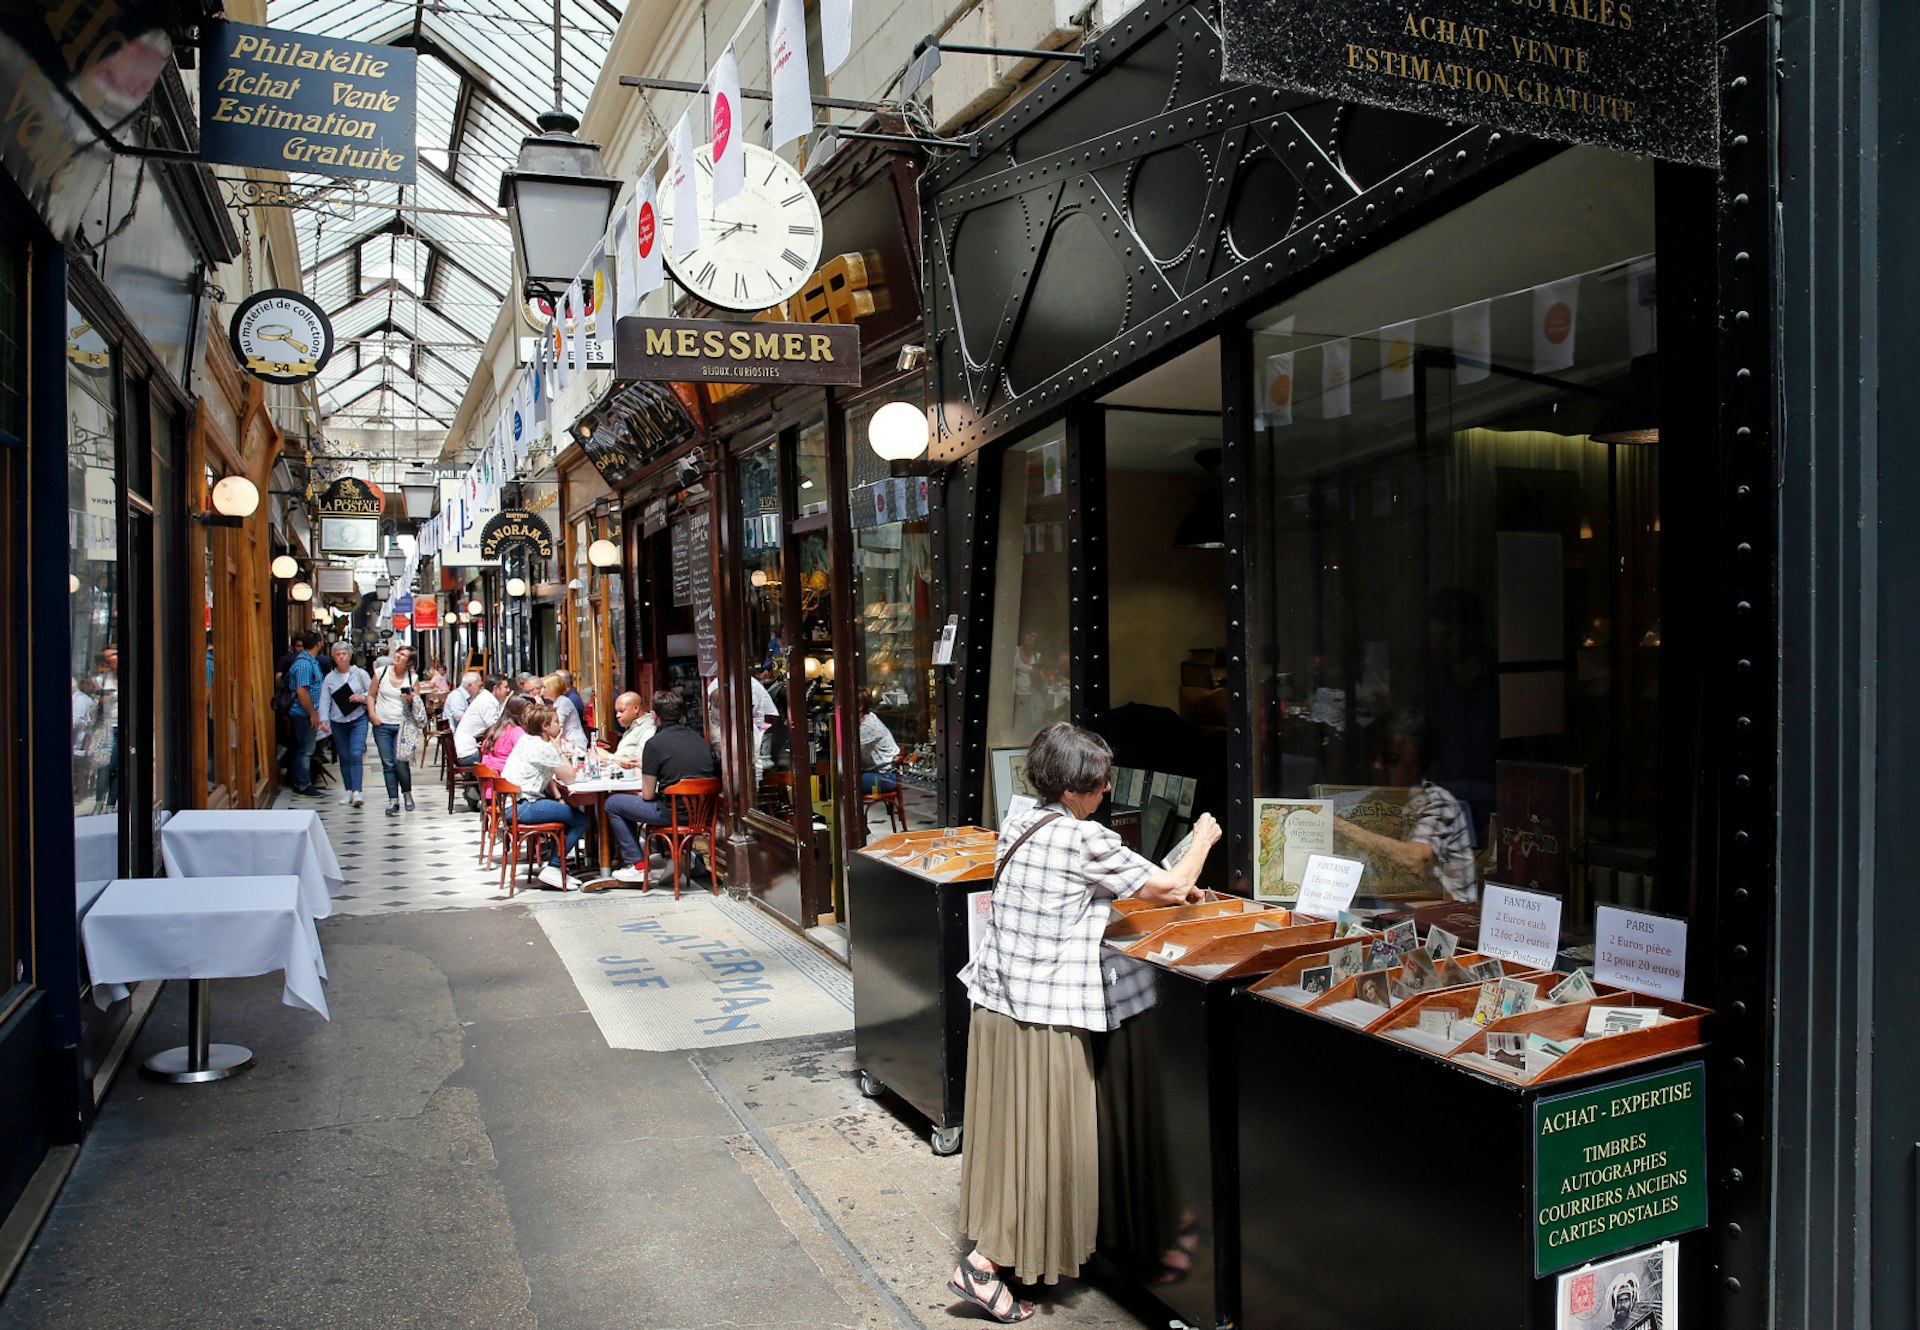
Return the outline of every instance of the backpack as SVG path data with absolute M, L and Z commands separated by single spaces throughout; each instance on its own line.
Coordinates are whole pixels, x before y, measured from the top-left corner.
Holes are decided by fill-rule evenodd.
M 271 704 L 274 714 L 279 717 L 289 717 L 295 701 L 295 696 L 291 680 L 291 661 L 287 669 L 281 672 L 279 681 L 272 695 Z

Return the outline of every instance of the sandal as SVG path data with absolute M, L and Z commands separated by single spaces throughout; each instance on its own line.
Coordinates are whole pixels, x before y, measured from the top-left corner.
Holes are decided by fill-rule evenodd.
M 1016 1301 L 996 1268 L 990 1273 L 981 1271 L 968 1257 L 962 1259 L 956 1270 L 957 1278 L 949 1280 L 948 1288 L 955 1294 L 979 1307 L 995 1320 L 1004 1323 L 1017 1323 L 1030 1319 L 1035 1313 L 1034 1304 Z

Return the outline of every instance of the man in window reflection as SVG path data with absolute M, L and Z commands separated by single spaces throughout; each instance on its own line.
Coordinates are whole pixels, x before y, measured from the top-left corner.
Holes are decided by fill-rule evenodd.
M 1416 709 L 1405 709 L 1382 716 L 1373 727 L 1377 740 L 1372 769 L 1377 788 L 1366 796 L 1370 800 L 1383 793 L 1403 799 L 1404 839 L 1387 836 L 1336 816 L 1335 829 L 1348 845 L 1431 881 L 1436 892 L 1456 901 L 1477 902 L 1479 895 L 1474 856 L 1474 837 L 1466 808 L 1450 791 L 1425 779 L 1428 731 L 1424 715 Z

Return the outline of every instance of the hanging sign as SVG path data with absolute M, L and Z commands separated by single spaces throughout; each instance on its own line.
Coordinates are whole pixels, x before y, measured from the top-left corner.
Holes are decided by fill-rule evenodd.
M 542 559 L 551 559 L 555 550 L 551 533 L 544 520 L 526 507 L 502 509 L 485 524 L 481 532 L 480 554 L 483 561 L 499 560 L 508 549 L 522 545 Z
M 275 384 L 296 385 L 314 378 L 324 368 L 334 351 L 334 332 L 328 315 L 317 303 L 298 291 L 271 288 L 248 297 L 236 308 L 229 327 L 230 345 L 245 370 L 256 378 Z
M 1712 6 L 1693 3 L 1648 4 L 1635 0 L 1519 0 L 1490 6 L 1482 0 L 1435 0 L 1412 9 L 1401 0 L 1222 0 L 1223 72 L 1226 78 L 1525 133 L 1556 142 L 1589 144 L 1692 165 L 1717 165 L 1716 53 Z
M 411 49 L 341 40 L 232 22 L 216 21 L 201 24 L 201 155 L 207 162 L 415 184 L 416 53 Z
M 768 384 L 859 384 L 861 380 L 859 327 L 851 325 L 774 323 L 753 321 L 628 317 L 616 321 L 615 375 L 618 379 L 763 383 Z
M 412 615 L 416 627 L 421 630 L 432 630 L 438 628 L 438 604 L 435 598 L 416 599 Z
M 391 617 L 391 625 L 396 632 L 405 630 L 411 626 L 411 621 L 409 615 L 397 613 Z
M 617 489 L 648 465 L 694 439 L 700 430 L 686 404 L 668 383 L 642 381 L 621 386 L 602 409 L 594 414 L 580 440 L 584 452 L 609 487 Z
M 352 477 L 343 477 L 329 486 L 315 506 L 315 514 L 318 520 L 320 547 L 328 553 L 369 554 L 380 552 L 380 518 L 385 506 L 384 493 L 372 483 Z

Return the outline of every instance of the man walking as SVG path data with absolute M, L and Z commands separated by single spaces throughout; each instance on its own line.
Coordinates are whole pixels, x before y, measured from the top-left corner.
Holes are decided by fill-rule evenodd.
M 705 738 L 685 724 L 685 701 L 676 691 L 655 692 L 652 709 L 656 729 L 644 743 L 640 794 L 612 794 L 606 801 L 607 824 L 625 866 L 611 874 L 619 882 L 644 885 L 649 881 L 642 837 L 649 828 L 672 823 L 671 802 L 661 797 L 665 789 L 681 780 L 713 777 L 716 773 L 712 752 Z
M 323 672 L 316 657 L 322 638 L 316 630 L 302 630 L 293 637 L 294 656 L 289 668 L 289 680 L 293 699 L 289 714 L 294 729 L 294 740 L 290 771 L 293 793 L 300 796 L 317 797 L 322 793 L 312 784 L 311 762 L 317 736 L 316 729 L 319 711 L 316 699 L 323 679 Z
M 504 702 L 509 695 L 509 682 L 503 675 L 495 674 L 486 678 L 484 691 L 480 688 L 481 676 L 476 672 L 470 672 L 462 679 L 462 687 L 449 697 L 449 703 L 466 695 L 471 679 L 472 695 L 453 730 L 454 761 L 460 767 L 473 767 L 480 758 L 480 739 L 501 716 Z M 464 792 L 469 811 L 479 812 L 480 800 L 477 787 L 469 786 Z

